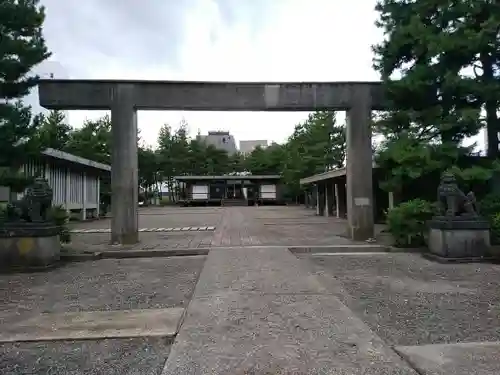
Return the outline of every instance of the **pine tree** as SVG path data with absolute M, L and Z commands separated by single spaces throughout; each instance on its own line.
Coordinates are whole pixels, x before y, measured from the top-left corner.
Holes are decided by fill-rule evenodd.
M 0 185 L 8 186 L 19 185 L 20 181 L 16 176 L 20 166 L 26 162 L 30 157 L 37 154 L 40 150 L 35 134 L 41 122 L 40 118 L 31 114 L 31 109 L 22 105 L 22 100 L 37 83 L 38 76 L 31 74 L 32 68 L 48 58 L 50 54 L 47 49 L 42 33 L 42 26 L 45 18 L 44 7 L 39 5 L 39 0 L 0 0 L 0 171 Z
M 73 130 L 69 133 L 69 138 L 65 146 L 64 151 L 91 160 L 107 164 L 111 164 L 111 152 L 112 148 L 111 143 L 112 139 L 111 134 L 111 119 L 109 115 L 106 115 L 95 120 L 86 120 L 81 128 Z
M 52 148 L 58 150 L 63 150 L 67 147 L 71 137 L 72 131 L 72 127 L 67 123 L 63 112 L 55 110 L 50 112 L 47 116 L 43 116 L 43 120 L 38 132 L 39 139 L 41 148 Z
M 468 73 L 475 65 L 482 52 L 491 57 L 494 50 L 498 50 L 498 23 L 500 7 L 490 0 L 446 0 L 425 0 L 414 2 L 403 0 L 380 0 L 376 7 L 380 15 L 377 25 L 385 31 L 385 40 L 373 48 L 376 56 L 374 67 L 381 75 L 387 89 L 387 94 L 394 107 L 400 110 L 387 113 L 376 125 L 376 131 L 385 137 L 385 142 L 376 162 L 391 175 L 387 177 L 395 187 L 431 172 L 455 167 L 459 159 L 471 154 L 473 148 L 463 147 L 462 140 L 477 134 L 484 124 L 480 111 L 490 103 L 498 104 L 498 77 L 489 80 L 489 86 L 483 83 L 484 78 Z M 497 131 L 498 127 L 496 118 L 491 114 L 486 123 L 491 132 Z M 495 145 L 490 145 L 490 151 L 495 157 Z M 392 80 L 399 72 L 401 79 Z

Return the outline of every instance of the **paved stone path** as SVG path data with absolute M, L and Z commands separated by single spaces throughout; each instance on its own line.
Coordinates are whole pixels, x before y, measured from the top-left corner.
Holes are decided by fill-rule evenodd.
M 204 226 L 206 227 L 185 227 L 179 228 L 181 227 L 173 228 L 139 228 L 138 232 L 175 232 L 198 231 L 214 231 L 215 227 L 210 226 L 210 227 Z M 69 231 L 72 233 L 111 233 L 111 229 L 107 228 L 100 228 L 102 229 L 97 228 L 93 229 L 91 228 L 89 229 L 73 229 Z
M 322 284 L 320 278 L 310 273 L 305 265 L 285 248 L 213 250 L 209 254 L 187 312 L 186 318 L 176 339 L 162 374 L 166 375 L 207 374 L 326 374 L 330 373 L 353 374 L 418 375 L 396 353 L 379 338 L 326 288 Z
M 259 207 L 170 207 L 140 208 L 139 224 L 143 229 L 140 233 L 140 244 L 125 247 L 133 250 L 150 249 L 181 249 L 254 246 L 308 246 L 349 245 L 353 242 L 340 236 L 346 233 L 345 220 L 315 216 L 314 211 L 295 206 L 290 207 L 276 206 L 263 206 Z M 110 218 L 96 221 L 71 224 L 72 228 L 73 248 L 99 251 L 116 249 L 109 243 Z M 211 228 L 206 230 L 187 230 L 187 228 L 205 228 Z M 144 228 L 152 228 L 157 230 L 148 230 Z M 171 228 L 176 230 L 165 230 Z
M 438 265 L 413 254 L 377 254 L 365 252 L 367 244 L 354 243 L 343 237 L 346 221 L 315 216 L 313 211 L 298 207 L 207 207 L 195 208 L 164 207 L 140 209 L 140 227 L 157 229 L 140 233 L 141 243 L 124 249 L 146 250 L 210 248 L 209 256 L 107 260 L 68 264 L 46 273 L 0 275 L 0 340 L 13 342 L 0 343 L 0 374 L 6 374 L 274 374 L 337 374 L 488 375 L 500 373 L 500 266 L 484 264 Z M 102 250 L 109 246 L 109 219 L 72 224 L 73 234 L 73 246 L 88 250 Z M 361 254 L 324 255 L 292 254 L 287 248 L 324 248 L 334 246 L 361 249 Z M 179 330 L 176 320 L 185 317 Z M 205 227 L 213 230 L 181 230 Z M 178 332 L 175 342 L 169 337 Z M 157 231 L 171 228 L 181 231 Z

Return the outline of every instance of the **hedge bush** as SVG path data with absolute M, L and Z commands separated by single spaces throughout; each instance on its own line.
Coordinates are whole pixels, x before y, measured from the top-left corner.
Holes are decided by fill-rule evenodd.
M 492 218 L 498 213 L 500 213 L 500 194 L 496 193 L 490 193 L 485 196 L 479 203 L 479 211 L 480 215 L 488 219 Z
M 415 199 L 402 203 L 387 212 L 387 230 L 392 236 L 397 247 L 417 247 L 424 246 L 427 233 L 427 226 L 426 222 L 431 219 L 435 212 L 435 208 L 432 203 L 421 199 Z
M 495 245 L 500 244 L 500 194 L 496 193 L 490 193 L 483 198 L 479 203 L 479 211 L 480 215 L 489 221 L 491 226 L 491 242 Z
M 71 240 L 70 232 L 67 225 L 69 221 L 70 216 L 64 207 L 62 206 L 53 206 L 49 211 L 49 218 L 54 221 L 59 228 L 59 233 L 61 243 L 69 243 Z
M 500 212 L 498 212 L 490 218 L 491 232 L 491 243 L 495 245 L 500 244 Z

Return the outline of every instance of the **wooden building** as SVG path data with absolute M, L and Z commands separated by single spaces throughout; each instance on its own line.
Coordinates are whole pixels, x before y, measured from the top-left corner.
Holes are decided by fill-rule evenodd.
M 179 202 L 185 205 L 230 205 L 279 204 L 283 202 L 282 191 L 280 181 L 282 176 L 276 175 L 226 175 L 222 176 L 176 176 L 175 178 L 181 187 L 180 192 Z
M 41 175 L 45 177 L 53 190 L 53 205 L 60 205 L 73 214 L 84 220 L 87 218 L 99 216 L 100 198 L 100 180 L 103 178 L 109 179 L 111 174 L 111 166 L 83 158 L 61 151 L 53 149 L 47 149 L 37 158 L 32 160 L 22 167 L 22 171 L 28 176 L 32 176 Z M 0 187 L 0 201 L 7 202 L 13 199 L 18 199 L 22 197 L 22 193 L 20 194 L 10 192 L 8 187 Z

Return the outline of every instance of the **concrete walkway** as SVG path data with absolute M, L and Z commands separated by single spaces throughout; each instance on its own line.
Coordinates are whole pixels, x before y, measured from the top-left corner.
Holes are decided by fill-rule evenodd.
M 311 273 L 306 263 L 298 259 L 286 249 L 275 248 L 245 249 L 213 249 L 207 259 L 196 287 L 193 298 L 188 306 L 186 317 L 174 344 L 162 374 L 312 374 L 417 374 L 407 364 L 344 305 L 322 284 L 321 277 Z
M 208 256 L 105 260 L 71 263 L 47 272 L 0 275 L 0 374 L 90 374 L 121 375 L 197 374 L 262 375 L 287 374 L 337 374 L 488 375 L 500 373 L 500 266 L 491 264 L 437 264 L 424 259 L 418 254 L 373 253 L 373 244 L 355 244 L 339 235 L 345 231 L 344 221 L 315 216 L 313 211 L 298 207 L 214 207 L 191 208 L 169 207 L 141 210 L 141 228 L 182 228 L 178 231 L 141 232 L 141 243 L 125 250 L 130 254 L 141 252 L 156 256 L 165 251 L 187 254 L 194 250 L 209 252 Z M 103 250 L 109 247 L 109 220 L 75 224 L 74 242 L 86 250 Z M 211 231 L 181 231 L 189 227 L 214 227 Z

